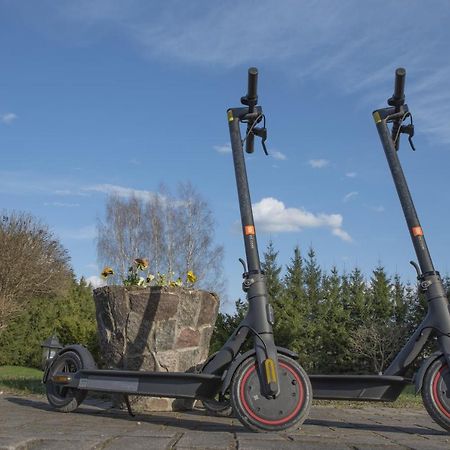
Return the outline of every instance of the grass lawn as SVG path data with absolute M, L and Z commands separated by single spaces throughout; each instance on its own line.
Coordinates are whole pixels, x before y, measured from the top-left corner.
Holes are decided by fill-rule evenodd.
M 11 393 L 26 394 L 44 394 L 45 392 L 44 387 L 41 382 L 43 373 L 43 371 L 32 368 L 13 366 L 0 366 L 0 391 Z
M 13 366 L 0 366 L 0 391 L 11 393 L 24 394 L 45 394 L 44 387 L 41 382 L 42 378 L 42 371 L 37 369 Z M 422 400 L 420 395 L 415 395 L 414 390 L 414 386 L 407 386 L 397 401 L 390 403 L 347 401 L 337 401 L 315 400 L 313 404 L 317 405 L 330 406 L 345 408 L 363 408 L 369 406 L 382 406 L 396 408 L 422 408 Z
M 423 407 L 421 394 L 415 395 L 415 387 L 412 385 L 407 385 L 398 399 L 394 402 L 379 402 L 345 401 L 312 400 L 314 405 L 333 406 L 337 408 L 356 408 L 361 409 L 365 407 L 373 407 L 380 406 L 394 408 L 402 408 L 419 409 Z

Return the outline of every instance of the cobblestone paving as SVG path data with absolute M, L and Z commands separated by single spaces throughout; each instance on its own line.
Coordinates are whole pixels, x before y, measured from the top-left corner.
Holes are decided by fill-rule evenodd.
M 358 450 L 396 449 L 445 450 L 450 449 L 450 436 L 431 420 L 423 409 L 409 410 L 370 406 L 363 409 L 347 409 L 319 406 L 313 407 L 310 416 L 300 429 L 284 434 L 250 433 L 235 419 L 209 417 L 201 410 L 185 413 L 155 413 L 139 414 L 133 419 L 124 411 L 111 410 L 108 402 L 91 400 L 81 406 L 75 413 L 65 414 L 53 411 L 43 398 L 26 397 L 4 394 L 0 397 L 0 450 L 23 450 L 122 449 L 181 449 L 250 449 L 309 449 Z

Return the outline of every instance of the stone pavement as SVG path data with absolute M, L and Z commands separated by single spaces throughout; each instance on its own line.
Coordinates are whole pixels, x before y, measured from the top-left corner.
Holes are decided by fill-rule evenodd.
M 375 450 L 400 449 L 441 450 L 450 449 L 450 436 L 431 420 L 423 409 L 408 410 L 371 406 L 360 409 L 335 408 L 327 406 L 313 406 L 310 416 L 300 430 L 283 434 L 250 433 L 235 419 L 222 418 L 206 416 L 201 409 L 186 413 L 155 413 L 139 414 L 133 419 L 126 412 L 110 409 L 110 403 L 98 400 L 89 400 L 75 412 L 68 414 L 59 413 L 52 410 L 42 397 L 23 397 L 6 394 L 0 395 L 0 449 L 26 450 L 31 449 L 59 450 L 84 449 L 124 449 L 128 450 L 141 449 L 249 449 L 274 449 L 278 450 L 291 449 Z

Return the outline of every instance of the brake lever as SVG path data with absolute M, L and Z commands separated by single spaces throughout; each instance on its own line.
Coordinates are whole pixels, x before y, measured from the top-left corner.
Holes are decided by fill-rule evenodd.
M 269 156 L 269 154 L 265 144 L 266 139 L 263 139 L 261 143 L 262 143 L 263 150 L 266 156 Z
M 410 119 L 410 124 L 406 125 L 402 125 L 400 128 L 400 133 L 407 134 L 408 136 L 408 141 L 413 151 L 415 151 L 416 150 L 413 142 L 412 139 L 414 135 L 414 126 L 413 121 L 412 114 L 408 112 L 406 117 L 404 118 L 409 117 Z
M 264 152 L 266 155 L 267 157 L 269 154 L 267 148 L 265 144 L 265 143 L 267 139 L 267 129 L 264 127 L 258 128 L 254 127 L 253 130 L 254 135 L 260 137 L 262 141 L 261 141 Z

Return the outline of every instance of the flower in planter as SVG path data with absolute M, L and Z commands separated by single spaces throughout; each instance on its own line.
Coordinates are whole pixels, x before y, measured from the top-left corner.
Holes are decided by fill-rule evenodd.
M 103 278 L 107 278 L 109 276 L 114 274 L 114 272 L 112 268 L 110 267 L 105 267 L 101 273 L 101 275 Z
M 170 281 L 169 285 L 172 287 L 179 287 L 183 286 L 183 282 L 181 278 L 179 277 L 178 279 L 174 281 Z
M 142 258 L 138 258 L 134 260 L 134 262 L 136 265 L 137 269 L 142 271 L 148 268 L 149 267 L 149 263 L 148 259 Z
M 137 258 L 133 261 L 133 265 L 129 267 L 127 278 L 123 279 L 123 286 L 132 286 L 145 287 L 154 285 L 157 286 L 161 286 L 182 287 L 186 283 L 189 287 L 193 287 L 198 278 L 191 269 L 186 274 L 186 280 L 184 284 L 182 277 L 179 277 L 174 280 L 175 274 L 172 270 L 167 273 L 163 273 L 157 272 L 156 276 L 149 271 L 149 260 L 145 258 Z M 105 267 L 101 274 L 104 279 L 115 273 L 111 267 Z M 142 277 L 140 272 L 144 272 Z
M 188 271 L 187 274 L 187 282 L 193 285 L 196 282 L 197 278 L 193 271 Z

